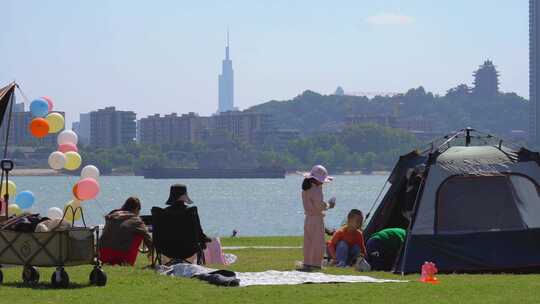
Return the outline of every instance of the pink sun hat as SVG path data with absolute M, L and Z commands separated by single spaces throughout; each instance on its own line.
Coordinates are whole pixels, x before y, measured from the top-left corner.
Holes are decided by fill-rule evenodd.
M 328 172 L 326 168 L 321 165 L 316 165 L 311 169 L 310 173 L 306 173 L 302 175 L 306 178 L 313 178 L 322 183 L 326 183 L 332 181 L 334 177 L 328 176 Z

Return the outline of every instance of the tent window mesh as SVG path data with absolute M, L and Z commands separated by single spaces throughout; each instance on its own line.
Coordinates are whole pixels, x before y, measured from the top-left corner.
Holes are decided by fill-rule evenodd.
M 524 220 L 520 209 L 524 206 L 538 205 L 534 209 L 540 211 L 540 203 L 537 188 L 527 177 L 518 176 L 456 176 L 449 179 L 440 186 L 438 194 L 436 222 L 436 231 L 441 234 L 448 233 L 476 232 L 523 229 L 528 226 Z M 516 183 L 522 187 L 520 196 L 516 190 Z

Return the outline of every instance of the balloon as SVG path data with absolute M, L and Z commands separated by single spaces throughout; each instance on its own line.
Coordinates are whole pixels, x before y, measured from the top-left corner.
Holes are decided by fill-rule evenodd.
M 33 101 L 32 101 L 30 105 L 30 111 L 34 117 L 44 117 L 48 114 L 49 110 L 49 106 L 48 102 L 42 99 L 37 99 Z
M 35 200 L 34 194 L 30 191 L 23 191 L 19 193 L 18 193 L 15 198 L 15 203 L 22 209 L 27 209 L 31 207 L 34 204 Z
M 76 145 L 77 145 L 78 141 L 78 137 L 76 133 L 71 130 L 64 130 L 59 134 L 57 139 L 58 145 L 69 143 Z
M 42 96 L 41 99 L 45 100 L 48 104 L 48 111 L 51 112 L 53 110 L 54 104 L 51 98 L 47 96 Z
M 46 136 L 49 132 L 50 128 L 49 124 L 47 120 L 43 118 L 36 118 L 31 121 L 31 122 L 29 126 L 30 133 L 35 137 L 37 138 L 41 138 Z
M 51 153 L 48 159 L 48 163 L 51 168 L 55 170 L 58 170 L 63 169 L 66 163 L 66 156 L 64 153 L 57 151 Z
M 81 172 L 81 177 L 84 178 L 92 178 L 96 180 L 97 180 L 100 175 L 100 172 L 98 168 L 92 165 L 88 165 L 84 167 L 83 168 Z
M 15 196 L 16 192 L 16 186 L 14 182 L 13 181 L 9 181 L 7 184 L 7 192 L 9 196 L 13 198 Z M 2 198 L 3 199 L 5 194 L 6 194 L 6 181 L 2 182 L 0 191 L 0 195 Z
M 16 204 L 9 204 L 8 209 L 8 210 L 9 215 L 18 215 L 22 214 L 22 209 Z
M 98 183 L 95 179 L 91 178 L 84 178 L 77 183 L 76 193 L 76 197 L 80 199 L 81 200 L 90 200 L 95 198 L 99 192 L 100 188 Z
M 67 170 L 73 171 L 79 168 L 82 162 L 82 159 L 80 155 L 76 152 L 71 151 L 66 153 L 65 152 L 66 160 L 64 167 Z
M 64 128 L 65 124 L 65 120 L 63 116 L 59 113 L 49 113 L 45 118 L 49 124 L 49 133 L 57 133 L 61 131 Z
M 77 191 L 78 187 L 78 183 L 77 183 L 73 186 L 72 190 L 73 196 L 78 200 L 82 200 L 78 197 L 77 193 L 78 189 Z
M 57 207 L 51 207 L 53 208 L 49 208 L 47 212 L 47 217 L 51 219 L 61 219 L 63 215 L 63 210 Z
M 63 153 L 66 153 L 71 151 L 74 152 L 78 152 L 78 149 L 76 145 L 71 143 L 60 144 L 58 150 Z
M 78 209 L 78 208 L 82 208 L 79 200 L 74 199 L 66 204 L 63 211 L 64 215 L 64 219 L 69 222 L 72 222 L 80 219 L 82 215 L 82 209 Z

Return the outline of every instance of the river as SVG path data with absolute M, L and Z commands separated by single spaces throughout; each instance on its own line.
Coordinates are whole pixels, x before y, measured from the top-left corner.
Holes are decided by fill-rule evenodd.
M 143 206 L 142 214 L 149 214 L 152 206 L 163 206 L 168 197 L 170 185 L 176 183 L 187 184 L 190 197 L 198 208 L 204 230 L 211 236 L 229 236 L 234 228 L 241 236 L 290 235 L 301 235 L 303 230 L 303 211 L 300 195 L 301 175 L 289 175 L 284 179 L 214 179 L 152 180 L 134 176 L 104 176 L 99 178 L 101 191 L 97 199 L 83 203 L 84 214 L 88 225 L 103 224 L 103 215 L 113 209 L 119 207 L 128 196 L 136 196 L 141 199 Z M 387 176 L 373 175 L 337 175 L 334 181 L 324 186 L 325 198 L 335 196 L 337 200 L 336 208 L 327 212 L 326 221 L 328 227 L 336 227 L 343 223 L 347 213 L 352 208 L 358 208 L 367 213 L 386 180 Z M 11 177 L 17 186 L 17 191 L 29 190 L 33 192 L 36 198 L 36 202 L 30 211 L 45 214 L 49 207 L 62 207 L 72 198 L 71 189 L 77 178 L 69 176 L 37 177 L 26 176 Z

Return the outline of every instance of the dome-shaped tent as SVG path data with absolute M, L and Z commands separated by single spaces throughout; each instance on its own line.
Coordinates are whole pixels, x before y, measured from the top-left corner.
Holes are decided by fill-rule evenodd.
M 365 231 L 366 239 L 372 234 L 384 228 L 399 227 L 407 229 L 407 238 L 395 263 L 394 272 L 409 273 L 419 272 L 424 261 L 435 262 L 440 272 L 539 272 L 540 266 L 540 155 L 523 148 L 504 147 L 501 140 L 495 145 L 472 146 L 471 141 L 477 138 L 482 141 L 494 139 L 491 135 L 474 134 L 473 129 L 465 129 L 450 137 L 440 146 L 431 148 L 422 153 L 413 152 L 401 157 L 389 178 L 390 187 L 374 213 Z M 465 139 L 465 145 L 454 145 Z M 412 172 L 415 168 L 421 168 L 418 173 Z

